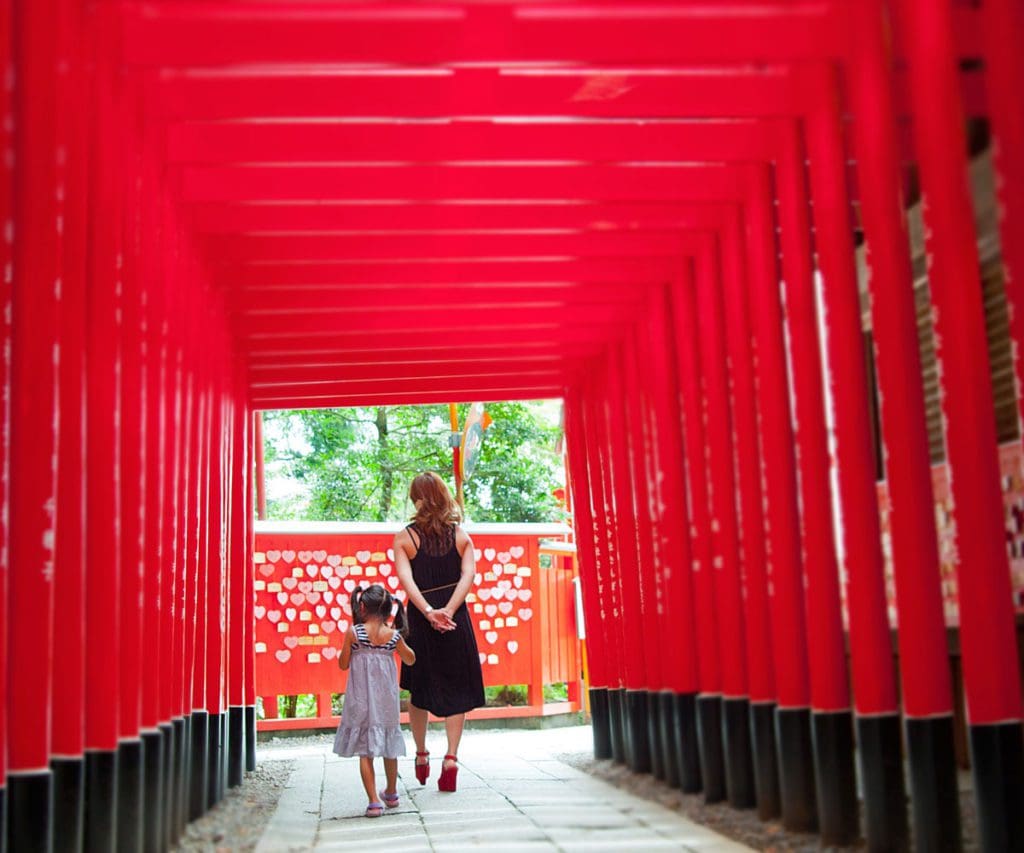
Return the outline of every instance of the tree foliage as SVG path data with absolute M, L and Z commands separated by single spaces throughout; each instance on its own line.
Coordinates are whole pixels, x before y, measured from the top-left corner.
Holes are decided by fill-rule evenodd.
M 411 478 L 425 469 L 438 471 L 454 489 L 447 405 L 370 407 L 269 412 L 265 414 L 265 453 L 269 476 L 293 481 L 290 498 L 268 494 L 268 513 L 274 518 L 380 521 L 405 519 L 413 512 L 406 495 Z M 552 491 L 561 484 L 561 461 L 555 449 L 559 431 L 540 404 L 519 402 L 491 403 L 486 407 L 494 422 L 486 432 L 477 467 L 465 489 L 466 514 L 472 521 L 547 521 L 559 517 Z M 469 406 L 459 406 L 460 425 Z

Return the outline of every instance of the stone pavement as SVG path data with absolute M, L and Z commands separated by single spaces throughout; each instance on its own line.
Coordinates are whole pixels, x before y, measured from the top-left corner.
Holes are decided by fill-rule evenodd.
M 514 851 L 588 851 L 675 850 L 702 853 L 739 853 L 750 849 L 705 828 L 660 805 L 632 795 L 577 770 L 555 756 L 590 751 L 590 727 L 577 727 L 536 731 L 466 731 L 461 750 L 457 793 L 439 793 L 436 782 L 444 749 L 443 733 L 429 733 L 428 745 L 432 750 L 431 779 L 422 787 L 414 780 L 412 743 L 407 734 L 408 757 L 399 762 L 401 805 L 378 819 L 365 819 L 366 798 L 359 780 L 357 759 L 339 759 L 330 752 L 330 743 L 273 749 L 273 757 L 296 759 L 293 775 L 257 848 L 257 853 L 287 853 L 291 851 L 350 851 L 379 844 L 389 853 L 486 849 Z

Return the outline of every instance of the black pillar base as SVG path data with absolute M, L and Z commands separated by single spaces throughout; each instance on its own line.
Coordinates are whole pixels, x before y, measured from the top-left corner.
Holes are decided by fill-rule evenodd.
M 779 786 L 779 773 L 775 732 L 775 704 L 771 702 L 752 702 L 750 706 L 750 722 L 754 772 L 758 815 L 761 820 L 770 820 L 778 817 L 781 813 Z
M 908 718 L 905 724 L 911 795 L 911 808 L 914 844 L 917 849 L 947 853 L 956 853 L 962 848 L 958 783 L 954 747 L 954 721 L 951 715 L 929 718 Z
M 679 788 L 686 793 L 698 793 L 702 788 L 702 780 L 697 719 L 697 695 L 693 693 L 681 693 L 673 696 L 676 731 L 677 762 L 679 769 Z
M 119 756 L 117 827 L 117 845 L 119 850 L 137 850 L 141 848 L 142 842 L 143 807 L 143 788 L 145 784 L 145 766 L 141 740 L 125 740 L 120 742 L 118 751 Z
M 900 716 L 896 713 L 876 716 L 856 716 L 857 744 L 864 805 L 864 834 L 869 850 L 906 850 L 909 846 L 907 815 L 907 802 L 902 757 Z
M 647 692 L 642 690 L 625 690 L 626 699 L 629 752 L 629 764 L 631 771 L 639 773 L 649 773 L 651 769 L 651 747 L 649 736 L 648 719 L 649 715 L 648 698 Z
M 209 714 L 207 718 L 208 732 L 207 740 L 208 764 L 206 809 L 212 808 L 222 799 L 224 786 L 222 773 L 223 761 L 223 728 L 224 714 Z
M 661 738 L 660 703 L 659 692 L 646 691 L 647 717 L 647 729 L 650 759 L 650 772 L 656 779 L 664 780 L 665 776 L 664 757 L 664 745 Z
M 116 850 L 118 797 L 118 750 L 88 750 L 85 755 L 85 804 L 84 849 L 93 853 L 112 853 Z
M 756 792 L 754 780 L 750 735 L 749 702 L 746 698 L 722 698 L 722 727 L 725 762 L 725 777 L 728 802 L 735 808 L 753 808 L 756 804 Z
M 245 769 L 248 773 L 256 770 L 256 755 L 257 733 L 256 724 L 257 720 L 256 709 L 254 705 L 245 706 Z
M 7 842 L 7 797 L 6 784 L 0 787 L 0 853 L 7 853 L 8 849 Z
M 82 850 L 84 826 L 84 758 L 62 758 L 51 760 L 51 771 L 53 779 L 53 853 L 77 853 Z
M 165 773 L 163 761 L 163 739 L 160 730 L 153 730 L 142 733 L 143 765 L 145 769 L 142 802 L 145 819 L 143 823 L 143 850 L 147 853 L 155 853 L 163 849 L 162 842 L 164 836 L 163 819 L 163 811 Z
M 220 756 L 218 776 L 217 802 L 223 799 L 227 791 L 227 779 L 229 760 L 229 716 L 227 712 L 220 713 Z
M 980 849 L 987 851 L 1024 851 L 1024 731 L 1019 721 L 1009 723 L 969 726 L 969 734 Z
M 812 723 L 819 830 L 823 846 L 842 846 L 850 844 L 859 837 L 859 820 L 854 759 L 852 712 L 848 711 L 836 712 L 813 712 Z
M 665 691 L 656 697 L 660 705 L 659 714 L 660 733 L 659 738 L 663 754 L 664 772 L 664 780 L 670 785 L 677 788 L 680 784 L 678 758 L 679 752 L 676 742 L 676 737 L 678 729 L 675 710 L 675 694 Z
M 795 709 L 777 708 L 775 717 L 776 725 L 776 737 L 779 761 L 780 798 L 782 823 L 788 830 L 809 832 L 817 829 L 817 813 L 815 793 L 813 752 L 811 741 L 810 709 L 805 708 Z
M 173 811 L 172 834 L 173 839 L 177 840 L 184 831 L 188 818 L 189 763 L 191 744 L 191 717 L 179 717 L 172 721 L 174 729 L 174 758 L 175 788 L 173 794 Z
M 174 804 L 177 779 L 175 763 L 175 729 L 172 723 L 161 723 L 159 727 L 161 742 L 162 789 L 163 793 L 160 805 L 161 811 L 160 821 L 162 834 L 161 845 L 161 850 L 168 850 L 173 844 L 175 839 L 174 820 Z
M 705 802 L 712 803 L 724 800 L 726 796 L 724 758 L 722 739 L 722 716 L 721 709 L 722 701 L 719 695 L 714 694 L 697 696 L 697 724 L 701 765 Z
M 604 760 L 612 757 L 611 738 L 608 692 L 606 688 L 590 688 L 588 692 L 592 727 L 595 759 Z
M 8 816 L 7 841 L 9 849 L 14 853 L 49 853 L 52 848 L 53 806 L 53 780 L 49 769 L 37 772 L 9 774 L 7 778 Z
M 188 821 L 195 820 L 204 814 L 207 809 L 207 799 L 209 768 L 209 760 L 208 741 L 209 737 L 208 714 L 204 709 L 191 713 L 190 734 L 188 797 Z
M 610 736 L 612 755 L 613 760 L 618 763 L 626 763 L 625 712 L 624 690 L 616 688 L 608 690 Z
M 245 768 L 245 709 L 240 706 L 234 706 L 229 709 L 228 716 L 228 760 L 227 783 L 228 787 L 232 788 L 242 784 Z

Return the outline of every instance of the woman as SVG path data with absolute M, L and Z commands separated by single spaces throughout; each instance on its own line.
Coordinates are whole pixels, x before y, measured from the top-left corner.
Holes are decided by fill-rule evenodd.
M 457 754 L 467 711 L 484 704 L 483 679 L 474 632 L 465 600 L 472 587 L 475 571 L 474 544 L 459 524 L 460 513 L 442 478 L 432 471 L 415 476 L 408 493 L 415 508 L 413 522 L 395 536 L 393 546 L 397 575 L 408 597 L 409 645 L 418 652 L 415 667 L 402 666 L 400 686 L 410 692 L 409 717 L 416 748 L 416 777 L 424 785 L 429 775 L 429 756 L 425 742 L 429 712 L 445 720 L 448 747 L 438 784 L 441 791 L 456 790 Z

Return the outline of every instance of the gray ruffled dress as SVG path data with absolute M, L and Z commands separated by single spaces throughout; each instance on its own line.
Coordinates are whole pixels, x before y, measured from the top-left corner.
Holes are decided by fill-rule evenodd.
M 364 624 L 354 625 L 355 638 L 352 647 L 348 679 L 341 719 L 333 747 L 334 754 L 345 757 L 358 756 L 396 758 L 406 755 L 406 749 L 400 726 L 399 688 L 394 655 L 399 638 L 397 631 L 385 645 L 371 645 Z

